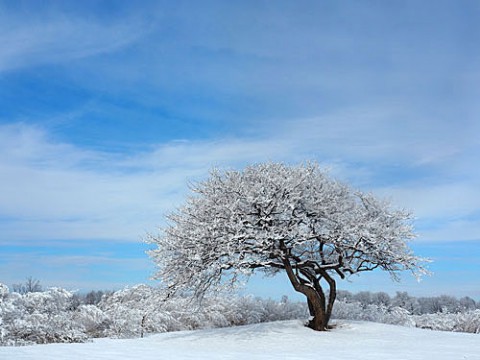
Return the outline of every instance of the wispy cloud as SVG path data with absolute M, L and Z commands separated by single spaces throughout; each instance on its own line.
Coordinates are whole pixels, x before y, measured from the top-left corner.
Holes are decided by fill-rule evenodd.
M 0 41 L 2 48 L 0 55 L 0 73 L 7 71 L 41 65 L 56 64 L 62 64 L 74 60 L 112 52 L 131 44 L 151 30 L 148 23 L 142 22 L 138 19 L 123 19 L 117 23 L 109 24 L 90 18 L 70 17 L 63 14 L 51 14 L 46 18 L 31 16 L 25 17 L 18 14 L 0 14 Z
M 469 182 L 460 180 L 456 182 L 438 182 L 434 184 L 429 180 L 412 185 L 408 182 L 395 187 L 377 188 L 376 192 L 385 197 L 392 199 L 393 203 L 412 211 L 417 220 L 419 233 L 419 240 L 430 241 L 480 240 L 480 196 L 478 189 L 480 183 L 478 179 Z

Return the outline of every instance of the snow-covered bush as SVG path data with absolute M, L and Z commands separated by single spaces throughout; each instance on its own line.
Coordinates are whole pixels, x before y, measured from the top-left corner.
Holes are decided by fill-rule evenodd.
M 132 288 L 126 288 L 116 292 L 107 297 L 104 297 L 98 306 L 108 317 L 111 321 L 110 325 L 105 331 L 107 336 L 118 337 L 134 337 L 139 336 L 144 332 L 147 325 L 145 321 L 147 316 L 150 312 L 154 300 L 153 289 L 145 285 L 138 285 Z M 154 329 L 148 329 L 153 331 Z
M 475 310 L 457 314 L 457 322 L 454 331 L 473 333 L 480 334 L 480 309 Z
M 396 325 L 409 326 L 415 326 L 415 324 L 411 318 L 410 314 L 407 310 L 397 306 L 389 307 L 382 305 L 369 304 L 365 305 L 356 301 L 351 302 L 341 301 L 337 301 L 333 313 L 334 318 L 339 319 L 359 320 L 376 322 Z
M 9 293 L 9 288 L 5 285 L 1 283 L 0 284 L 0 300 L 5 298 Z
M 22 345 L 55 342 L 78 342 L 97 337 L 139 337 L 152 333 L 243 325 L 270 321 L 308 318 L 308 309 L 303 302 L 291 302 L 285 297 L 280 301 L 249 296 L 221 295 L 204 297 L 200 303 L 188 296 L 177 295 L 169 298 L 159 289 L 144 285 L 138 285 L 105 295 L 97 305 L 77 304 L 78 300 L 72 293 L 63 289 L 53 288 L 43 292 L 22 294 L 9 291 L 8 287 L 0 283 L 0 345 Z M 407 310 L 394 304 L 404 300 L 409 307 L 416 302 L 403 293 L 388 305 L 389 297 L 363 294 L 357 297 L 346 294 L 335 302 L 334 318 L 339 319 L 361 320 L 408 326 L 414 326 L 436 330 L 480 333 L 480 309 L 461 312 L 413 315 Z M 440 302 L 454 304 L 450 299 L 438 297 Z
M 394 307 L 390 308 L 386 308 L 386 312 L 383 313 L 383 318 L 381 322 L 383 323 L 395 325 L 399 325 L 411 327 L 415 326 L 415 321 L 411 318 L 411 314 L 407 310 L 400 307 Z
M 201 301 L 197 301 L 188 296 L 167 297 L 162 290 L 143 285 L 133 287 L 124 289 L 102 299 L 98 306 L 110 318 L 110 326 L 104 331 L 105 335 L 116 337 L 136 337 L 151 333 L 184 330 L 191 330 L 201 328 L 212 328 L 241 325 L 270 321 L 303 318 L 307 317 L 306 306 L 301 303 L 293 303 L 285 299 L 280 302 L 247 296 L 205 296 Z
M 421 328 L 445 331 L 464 332 L 480 334 L 480 310 L 475 310 L 462 313 L 449 313 L 425 314 L 413 317 L 417 327 Z
M 2 345 L 19 345 L 38 344 L 56 342 L 81 342 L 87 339 L 86 335 L 81 331 L 72 319 L 72 312 L 70 309 L 70 304 L 73 294 L 63 289 L 53 288 L 43 292 L 30 293 L 24 294 L 12 293 L 4 295 L 0 304 L 1 323 L 2 327 L 0 340 Z
M 243 323 L 248 324 L 263 322 L 285 320 L 292 319 L 307 318 L 309 314 L 305 303 L 294 303 L 290 302 L 285 298 L 280 302 L 270 299 L 264 299 L 252 297 L 248 297 L 238 298 L 237 310 L 243 318 Z
M 406 306 L 390 306 L 370 304 L 366 302 L 353 301 L 353 297 L 345 297 L 346 300 L 338 300 L 335 305 L 333 313 L 334 318 L 339 319 L 360 320 L 378 322 L 397 325 L 408 326 L 413 326 L 421 328 L 442 331 L 449 331 L 475 333 L 480 333 L 480 310 L 460 311 L 461 307 L 457 307 L 460 302 L 451 297 L 444 296 L 428 298 L 420 298 L 419 301 L 405 293 L 398 293 L 391 304 L 398 304 Z M 443 306 L 443 311 L 432 314 L 413 315 L 407 308 L 417 312 L 419 308 L 415 306 L 419 303 L 422 309 L 441 309 L 442 307 L 438 304 L 451 305 L 449 306 Z M 366 299 L 365 293 L 359 298 Z M 448 309 L 456 310 L 456 312 L 449 312 Z M 433 307 L 425 304 L 437 304 Z
M 9 288 L 5 285 L 0 283 L 0 345 L 5 343 L 8 335 L 8 332 L 3 321 L 4 313 L 6 313 L 7 309 L 6 299 L 9 293 Z
M 80 305 L 73 314 L 73 320 L 78 328 L 90 338 L 102 337 L 106 336 L 107 331 L 110 327 L 112 322 L 108 315 L 97 307 L 93 305 Z
M 123 289 L 103 298 L 98 307 L 105 312 L 111 322 L 110 326 L 105 331 L 105 335 L 116 337 L 138 337 L 148 333 L 152 333 L 181 330 L 199 327 L 192 318 L 193 309 L 186 302 L 186 300 L 181 298 L 169 299 L 159 290 L 145 285 L 138 285 L 133 287 Z

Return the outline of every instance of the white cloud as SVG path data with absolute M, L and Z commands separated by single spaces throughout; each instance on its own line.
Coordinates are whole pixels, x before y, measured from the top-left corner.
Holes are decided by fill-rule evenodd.
M 39 128 L 20 124 L 0 126 L 0 183 L 3 193 L 0 203 L 0 216 L 4 219 L 0 224 L 3 242 L 13 239 L 112 239 L 136 241 L 148 231 L 153 231 L 164 222 L 164 214 L 181 203 L 187 191 L 187 181 L 204 178 L 212 166 L 235 167 L 261 161 L 280 161 L 297 162 L 316 158 L 344 180 L 354 179 L 374 192 L 393 199 L 395 204 L 412 210 L 420 220 L 436 221 L 443 224 L 446 238 L 459 226 L 451 221 L 462 221 L 479 209 L 478 180 L 474 177 L 468 180 L 438 180 L 434 183 L 429 179 L 416 178 L 415 182 L 396 180 L 394 186 L 380 188 L 376 184 L 383 175 L 367 165 L 381 166 L 391 161 L 403 163 L 400 167 L 405 172 L 412 171 L 405 164 L 410 157 L 402 153 L 403 142 L 401 133 L 397 142 L 385 129 L 371 133 L 380 119 L 366 117 L 367 123 L 365 129 L 358 123 L 349 128 L 344 118 L 327 117 L 279 124 L 275 131 L 259 133 L 256 138 L 232 138 L 213 141 L 179 141 L 160 144 L 145 152 L 119 155 L 83 149 L 53 140 L 47 132 Z M 478 238 L 473 226 L 467 226 L 456 238 L 469 239 Z M 349 143 L 350 139 L 355 139 L 356 132 L 366 145 L 360 148 L 354 143 Z M 382 147 L 388 143 L 391 151 L 378 154 L 376 146 Z M 429 238 L 440 239 L 441 235 L 430 233 Z M 432 142 L 425 146 L 435 148 L 438 144 Z M 374 145 L 377 137 L 382 139 L 380 145 Z M 414 156 L 422 157 L 422 151 L 417 151 Z
M 393 187 L 377 188 L 373 192 L 392 200 L 393 204 L 411 211 L 416 219 L 419 236 L 418 241 L 459 241 L 480 240 L 480 202 L 479 181 L 474 179 L 470 181 L 460 180 L 453 182 L 448 180 L 443 183 L 437 178 L 436 184 L 425 181 L 414 185 L 406 183 Z
M 150 152 L 132 155 L 117 155 L 81 149 L 69 144 L 56 142 L 42 129 L 22 124 L 0 126 L 0 171 L 3 175 L 0 180 L 3 195 L 0 201 L 0 216 L 5 220 L 0 223 L 2 241 L 63 239 L 111 239 L 136 241 L 148 231 L 153 231 L 163 223 L 164 214 L 180 203 L 187 190 L 187 181 L 204 177 L 213 165 L 226 166 L 276 158 L 281 154 L 285 155 L 288 149 L 268 142 L 235 139 L 213 142 L 173 142 L 158 146 Z
M 463 217 L 478 211 L 480 202 L 480 194 L 478 184 L 458 181 L 454 183 L 433 184 L 425 183 L 421 185 L 411 186 L 407 183 L 400 186 L 377 189 L 376 192 L 382 194 L 383 196 L 392 198 L 395 203 L 405 208 L 414 210 L 417 217 L 432 219 L 453 219 Z
M 117 157 L 101 153 L 82 150 L 66 144 L 56 143 L 48 139 L 45 133 L 38 129 L 22 125 L 0 127 L 0 148 L 0 171 L 3 175 L 0 180 L 3 195 L 0 201 L 0 215 L 6 220 L 1 223 L 3 241 L 18 238 L 38 238 L 42 239 L 55 238 L 107 238 L 137 240 L 147 228 L 153 226 L 152 222 L 160 218 L 173 201 L 181 187 L 180 175 L 169 173 L 127 173 L 120 165 Z
M 467 219 L 449 220 L 441 222 L 437 228 L 431 230 L 429 229 L 425 230 L 420 233 L 419 240 L 424 241 L 459 241 L 457 240 L 466 241 L 480 241 L 480 217 L 475 219 Z
M 148 274 L 153 272 L 153 266 L 145 254 L 139 251 L 130 257 L 124 257 L 100 255 L 74 255 L 56 254 L 48 255 L 32 251 L 28 253 L 14 254 L 0 254 L 0 277 L 3 283 L 10 285 L 25 282 L 25 277 L 18 274 L 26 274 L 40 280 L 42 287 L 59 286 L 69 289 L 88 291 L 93 289 L 110 290 L 119 289 L 129 284 L 134 284 L 140 282 L 148 282 Z M 129 269 L 129 275 L 125 276 L 124 270 Z
M 283 122 L 278 125 L 282 128 L 283 134 L 291 139 L 302 139 L 303 149 L 307 143 L 310 148 L 319 150 L 328 156 L 355 160 L 407 165 L 411 167 L 434 166 L 439 165 L 443 166 L 459 156 L 463 156 L 462 152 L 472 143 L 471 135 L 476 129 L 473 124 L 459 124 L 443 119 L 421 118 L 411 110 L 409 111 L 396 104 L 386 102 L 368 106 L 350 108 L 320 116 Z

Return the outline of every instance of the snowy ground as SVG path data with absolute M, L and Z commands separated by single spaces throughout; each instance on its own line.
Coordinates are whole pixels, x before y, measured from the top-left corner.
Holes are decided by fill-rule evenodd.
M 309 359 L 320 358 L 341 360 L 346 359 L 366 360 L 379 359 L 399 359 L 406 360 L 424 359 L 447 360 L 480 360 L 480 336 L 473 334 L 440 332 L 365 322 L 340 321 L 337 328 L 329 332 L 316 332 L 304 327 L 300 321 L 286 321 L 221 329 L 177 332 L 154 335 L 147 338 L 126 340 L 98 339 L 91 343 L 81 344 L 56 344 L 21 347 L 0 347 L 0 359 L 5 360 L 33 359 L 37 360 L 64 359 L 72 360 L 113 359 L 133 359 L 137 360 L 156 359 Z

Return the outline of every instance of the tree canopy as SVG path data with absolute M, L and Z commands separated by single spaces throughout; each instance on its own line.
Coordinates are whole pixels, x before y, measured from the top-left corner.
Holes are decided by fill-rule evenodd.
M 168 217 L 169 222 L 160 235 L 150 235 L 148 240 L 158 246 L 149 253 L 158 266 L 157 278 L 172 291 L 188 289 L 199 295 L 211 288 L 228 285 L 235 285 L 240 275 L 247 276 L 259 269 L 269 276 L 285 270 L 294 289 L 306 296 L 312 317 L 309 325 L 314 329 L 323 331 L 327 328 L 336 294 L 336 279 L 378 268 L 389 272 L 396 280 L 398 271 L 409 270 L 418 276 L 425 271 L 421 264 L 423 260 L 413 254 L 407 243 L 414 235 L 409 212 L 392 208 L 388 202 L 376 198 L 370 194 L 359 191 L 333 179 L 315 163 L 292 166 L 279 163 L 267 163 L 247 167 L 242 171 L 212 171 L 208 179 L 193 186 L 193 193 L 179 209 Z

